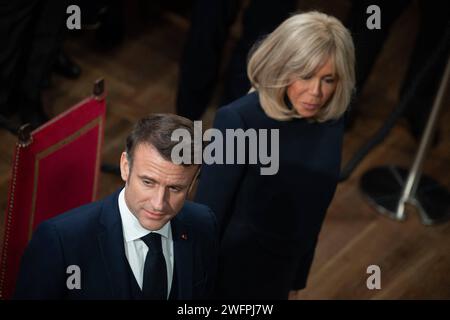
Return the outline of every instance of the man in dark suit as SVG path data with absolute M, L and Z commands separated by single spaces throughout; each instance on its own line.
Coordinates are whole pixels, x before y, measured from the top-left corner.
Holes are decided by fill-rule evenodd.
M 216 269 L 217 245 L 216 219 L 210 208 L 185 200 L 198 174 L 199 166 L 194 164 L 176 164 L 172 162 L 171 151 L 177 142 L 171 141 L 171 133 L 178 128 L 187 129 L 193 137 L 193 123 L 189 120 L 175 115 L 155 114 L 140 120 L 127 138 L 126 151 L 122 153 L 120 164 L 122 179 L 126 182 L 125 187 L 100 201 L 80 207 L 42 223 L 35 232 L 23 256 L 15 293 L 16 299 L 207 299 L 212 289 Z

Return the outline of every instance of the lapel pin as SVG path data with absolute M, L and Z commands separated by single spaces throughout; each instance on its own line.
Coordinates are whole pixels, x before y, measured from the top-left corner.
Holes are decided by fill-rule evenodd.
M 188 239 L 187 235 L 188 234 L 184 233 L 182 234 L 181 235 L 181 239 L 186 240 Z

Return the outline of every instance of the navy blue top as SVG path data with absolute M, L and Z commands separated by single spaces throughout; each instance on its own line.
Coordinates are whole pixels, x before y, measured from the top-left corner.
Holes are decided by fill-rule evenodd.
M 258 92 L 253 92 L 218 110 L 213 126 L 225 134 L 225 129 L 279 129 L 279 169 L 276 175 L 261 175 L 261 168 L 269 165 L 253 164 L 203 164 L 198 188 L 195 200 L 210 207 L 217 216 L 222 234 L 221 245 L 221 253 L 217 294 L 222 297 L 237 298 L 286 298 L 289 290 L 304 288 L 312 260 L 317 239 L 325 214 L 334 194 L 339 177 L 343 131 L 343 118 L 322 123 L 312 122 L 306 119 L 295 119 L 287 121 L 279 121 L 268 117 L 260 106 Z

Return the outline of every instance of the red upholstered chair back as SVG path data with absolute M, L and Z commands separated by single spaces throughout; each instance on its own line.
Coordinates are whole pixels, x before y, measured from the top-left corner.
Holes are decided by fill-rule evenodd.
M 71 209 L 95 200 L 97 195 L 100 161 L 100 154 L 103 137 L 105 117 L 105 97 L 102 79 L 94 85 L 94 95 L 84 100 L 48 122 L 29 134 L 23 126 L 15 150 L 12 165 L 12 175 L 9 189 L 8 202 L 5 218 L 3 244 L 0 259 L 0 299 L 10 298 L 13 292 L 22 254 L 38 224 L 47 219 Z

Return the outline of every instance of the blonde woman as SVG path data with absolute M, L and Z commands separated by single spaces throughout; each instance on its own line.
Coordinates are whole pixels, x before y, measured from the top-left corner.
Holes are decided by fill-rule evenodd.
M 354 85 L 354 48 L 351 36 L 339 20 L 317 11 L 293 15 L 253 48 L 248 64 L 248 75 L 253 87 L 251 93 L 218 110 L 213 126 L 225 133 L 226 129 L 258 129 L 279 130 L 279 169 L 275 175 L 261 175 L 262 164 L 219 164 L 203 165 L 201 177 L 196 196 L 196 201 L 210 206 L 217 216 L 221 230 L 221 249 L 216 294 L 217 298 L 246 299 L 287 299 L 290 291 L 304 288 L 312 261 L 322 223 L 335 191 L 339 175 L 343 132 L 343 116 L 350 101 Z M 277 149 L 269 145 L 272 151 Z

